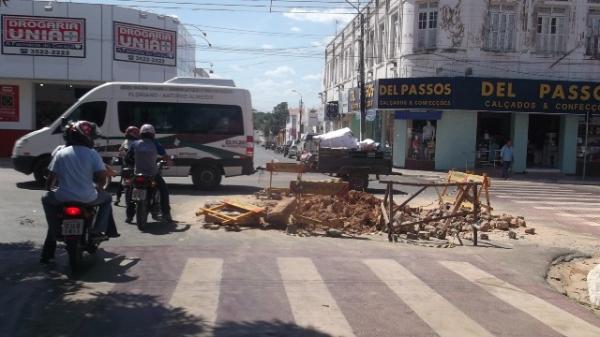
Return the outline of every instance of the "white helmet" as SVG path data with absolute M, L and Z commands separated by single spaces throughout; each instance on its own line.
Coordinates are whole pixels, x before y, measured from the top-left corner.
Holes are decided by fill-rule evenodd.
M 155 128 L 150 124 L 145 124 L 141 126 L 140 130 L 140 134 L 143 134 L 148 133 L 154 135 L 155 133 Z

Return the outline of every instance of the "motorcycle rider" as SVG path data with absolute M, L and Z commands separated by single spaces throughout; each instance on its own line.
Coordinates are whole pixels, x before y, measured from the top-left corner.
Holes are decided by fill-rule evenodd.
M 170 163 L 170 159 L 167 155 L 165 150 L 162 146 L 155 138 L 155 128 L 150 124 L 144 124 L 140 129 L 140 140 L 133 142 L 128 151 L 126 160 L 135 162 L 135 174 L 141 174 L 154 177 L 158 189 L 160 194 L 160 199 L 162 218 L 163 221 L 172 222 L 170 210 L 169 193 L 165 182 L 162 176 L 158 172 L 156 163 L 158 156 Z M 128 204 L 126 214 L 126 222 L 131 223 L 135 212 L 135 205 Z
M 94 123 L 86 121 L 76 121 L 68 124 L 65 129 L 64 136 L 66 143 L 65 147 L 56 151 L 48 168 L 49 174 L 46 184 L 47 191 L 42 198 L 42 203 L 48 225 L 48 230 L 42 251 L 41 262 L 46 263 L 53 259 L 56 247 L 56 235 L 60 225 L 58 216 L 62 210 L 62 204 L 68 202 L 76 202 L 99 207 L 96 223 L 92 234 L 101 236 L 103 232 L 109 237 L 119 237 L 112 213 L 111 201 L 113 197 L 102 189 L 106 181 L 106 166 L 99 154 L 93 149 L 94 139 L 99 133 Z M 56 190 L 52 190 L 53 186 L 57 186 Z
M 128 150 L 131 144 L 135 141 L 139 139 L 139 128 L 135 126 L 129 126 L 125 132 L 125 139 L 119 149 L 119 157 L 122 161 L 122 167 L 133 167 L 132 163 L 127 163 L 125 159 Z M 121 182 L 118 187 L 116 194 L 116 200 L 114 203 L 115 206 L 119 205 L 124 188 Z M 121 180 L 124 178 L 121 175 Z

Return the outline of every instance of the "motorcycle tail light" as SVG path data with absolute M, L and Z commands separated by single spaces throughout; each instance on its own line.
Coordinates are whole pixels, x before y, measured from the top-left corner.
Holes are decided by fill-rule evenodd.
M 247 156 L 252 157 L 254 154 L 254 141 L 253 136 L 247 136 L 246 155 Z
M 63 213 L 68 216 L 71 217 L 81 216 L 82 212 L 81 208 L 80 207 L 70 206 L 69 207 L 65 207 L 63 210 Z
M 143 185 L 145 182 L 145 178 L 142 176 L 139 176 L 135 177 L 134 181 L 136 185 Z

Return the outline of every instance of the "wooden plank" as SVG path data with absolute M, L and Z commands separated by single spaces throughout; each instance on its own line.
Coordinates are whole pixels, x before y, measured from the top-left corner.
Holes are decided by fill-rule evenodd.
M 309 181 L 290 181 L 290 192 L 293 193 L 314 194 L 319 195 L 335 195 L 343 193 L 349 191 L 349 183 L 344 181 L 336 182 Z
M 231 207 L 236 208 L 254 213 L 259 214 L 264 213 L 265 209 L 264 208 L 253 205 L 247 204 L 243 204 L 235 200 L 229 200 L 227 199 L 223 201 L 224 204 Z
M 266 164 L 266 170 L 270 172 L 277 172 L 298 173 L 302 173 L 307 172 L 307 168 L 302 164 L 290 163 L 277 163 L 271 162 Z

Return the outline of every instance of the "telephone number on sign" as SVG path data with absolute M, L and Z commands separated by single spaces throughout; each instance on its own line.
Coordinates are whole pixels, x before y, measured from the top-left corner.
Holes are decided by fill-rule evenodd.
M 135 56 L 134 59 L 136 61 L 148 63 L 159 64 L 164 64 L 165 62 L 165 60 L 160 58 L 156 58 L 144 56 Z
M 41 55 L 62 56 L 68 56 L 70 55 L 70 51 L 66 50 L 57 50 L 37 49 L 21 49 L 21 53 L 24 54 Z

